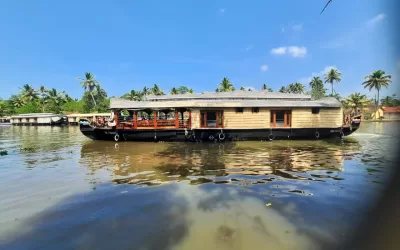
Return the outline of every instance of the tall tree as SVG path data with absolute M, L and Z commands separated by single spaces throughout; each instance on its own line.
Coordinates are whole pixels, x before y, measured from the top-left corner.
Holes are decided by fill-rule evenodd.
M 313 77 L 313 78 L 309 84 L 311 88 L 311 95 L 313 99 L 319 99 L 325 96 L 326 94 L 326 90 L 324 87 L 323 81 L 319 78 L 321 77 Z
M 42 112 L 45 112 L 45 105 L 47 101 L 48 95 L 48 89 L 47 89 L 42 85 L 41 85 L 38 91 L 41 98 L 40 99 L 40 104 L 42 108 Z
M 179 94 L 178 90 L 174 87 L 170 90 L 170 94 L 172 95 L 176 95 Z
M 38 97 L 37 93 L 31 85 L 26 84 L 22 86 L 21 95 L 24 100 L 28 102 L 31 101 L 36 100 Z
M 335 68 L 331 68 L 325 75 L 325 83 L 330 83 L 332 88 L 331 96 L 332 95 L 333 97 L 334 91 L 333 84 L 334 82 L 339 83 L 341 80 L 341 76 L 342 78 L 341 72 L 340 72 L 336 69 Z
M 220 84 L 219 83 L 219 87 L 217 92 L 231 92 L 235 90 L 235 87 L 234 89 L 233 85 L 228 78 L 224 77 Z
M 366 95 L 363 95 L 359 93 L 355 93 L 350 95 L 344 100 L 344 103 L 351 107 L 355 112 L 356 114 L 357 108 L 361 108 L 366 104 L 368 103 L 368 99 L 367 99 Z
M 93 93 L 99 84 L 100 83 L 96 80 L 95 79 L 95 75 L 90 73 L 91 72 L 86 72 L 85 74 L 85 78 L 79 78 L 77 79 L 81 81 L 80 83 L 85 90 L 86 91 L 88 90 L 91 96 L 94 103 L 94 106 L 97 106 Z
M 282 86 L 278 91 L 278 92 L 283 93 L 288 93 L 288 89 L 284 86 Z
M 365 81 L 361 84 L 366 88 L 370 88 L 368 89 L 370 90 L 374 88 L 377 92 L 377 99 L 378 101 L 375 102 L 376 107 L 377 107 L 379 103 L 379 92 L 382 87 L 386 87 L 386 89 L 391 82 L 391 75 L 386 75 L 385 71 L 381 70 L 377 70 L 372 72 L 373 73 L 365 77 Z
M 267 84 L 263 84 L 261 89 L 264 91 L 271 92 L 273 92 L 273 89 L 268 86 Z
M 155 85 L 150 89 L 150 93 L 153 95 L 164 95 L 164 93 L 162 89 L 160 89 L 160 88 L 157 84 L 153 84 Z

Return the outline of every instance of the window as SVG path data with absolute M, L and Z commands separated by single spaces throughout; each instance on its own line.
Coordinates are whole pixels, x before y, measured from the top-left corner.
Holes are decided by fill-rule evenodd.
M 312 114 L 319 114 L 320 110 L 321 109 L 317 107 L 313 107 L 315 108 L 312 108 Z
M 206 127 L 223 127 L 223 111 L 201 111 L 200 114 L 200 126 L 205 128 Z
M 243 113 L 243 108 L 236 108 L 236 113 Z
M 252 113 L 258 113 L 259 112 L 259 108 L 252 108 Z
M 271 127 L 291 127 L 291 111 L 289 110 L 280 110 L 276 111 L 271 111 L 271 118 L 270 116 Z

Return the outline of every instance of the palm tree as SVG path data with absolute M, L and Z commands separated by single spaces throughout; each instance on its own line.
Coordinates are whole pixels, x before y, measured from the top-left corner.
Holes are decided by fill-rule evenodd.
M 31 85 L 26 84 L 24 85 L 23 85 L 21 93 L 22 97 L 26 100 L 24 101 L 31 101 L 37 99 L 37 93 Z
M 14 107 L 18 108 L 23 106 L 25 105 L 25 101 L 23 97 L 15 95 L 12 95 L 9 99 Z
M 190 88 L 188 91 L 188 93 L 193 94 L 194 92 L 194 90 Z
M 131 90 L 130 92 L 126 94 L 121 97 L 122 98 L 134 101 L 141 101 L 143 96 L 142 92 L 140 91 Z
M 263 84 L 261 89 L 264 91 L 271 92 L 273 92 L 273 89 L 269 87 L 268 86 L 267 84 Z
M 157 84 L 153 84 L 155 85 L 150 89 L 150 93 L 154 95 L 164 95 L 164 93 L 162 89 L 161 90 Z
M 230 92 L 235 90 L 235 87 L 234 89 L 233 85 L 228 78 L 224 77 L 222 81 L 219 85 L 219 92 Z
M 286 92 L 288 93 L 301 94 L 305 92 L 305 86 L 298 82 L 290 84 L 289 84 L 287 88 L 286 87 Z
M 378 101 L 375 101 L 376 109 L 379 103 L 379 93 L 379 92 L 382 87 L 386 87 L 386 89 L 391 82 L 391 75 L 386 75 L 385 71 L 381 70 L 377 70 L 372 72 L 372 74 L 365 77 L 365 81 L 361 84 L 366 88 L 369 88 L 370 91 L 373 87 L 377 92 L 377 99 Z
M 358 109 L 356 108 L 361 107 L 368 103 L 369 101 L 366 96 L 367 95 L 362 95 L 359 93 L 356 93 L 349 95 L 344 101 L 345 104 L 353 108 L 356 114 L 357 110 Z
M 170 90 L 170 94 L 173 95 L 179 94 L 177 89 L 174 87 Z
M 331 68 L 325 75 L 325 83 L 331 83 L 332 88 L 332 92 L 331 95 L 333 96 L 334 89 L 333 88 L 333 82 L 335 82 L 337 83 L 341 81 L 341 74 L 337 69 L 333 68 Z
M 95 99 L 93 95 L 93 92 L 95 89 L 99 84 L 100 83 L 96 80 L 95 79 L 95 75 L 92 74 L 88 72 L 85 73 L 85 78 L 79 78 L 77 79 L 81 81 L 80 83 L 85 90 L 85 91 L 88 90 L 91 96 L 95 106 L 97 106 Z
M 309 84 L 311 88 L 311 96 L 315 99 L 319 99 L 325 96 L 325 93 L 326 89 L 324 88 L 323 81 L 319 78 L 321 77 L 313 77 L 313 78 Z
M 288 89 L 284 86 L 283 86 L 277 91 L 283 93 L 288 93 Z
M 40 94 L 41 98 L 40 102 L 42 107 L 42 112 L 45 112 L 45 105 L 47 101 L 48 93 L 49 90 L 47 89 L 42 85 L 41 85 L 38 91 Z

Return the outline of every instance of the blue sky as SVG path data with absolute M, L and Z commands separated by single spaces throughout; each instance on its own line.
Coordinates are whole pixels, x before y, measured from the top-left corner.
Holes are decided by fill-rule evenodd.
M 241 86 L 259 88 L 265 83 L 277 91 L 281 86 L 298 81 L 307 83 L 310 77 L 322 74 L 328 67 L 336 67 L 343 73 L 343 81 L 334 87 L 343 96 L 356 92 L 366 92 L 372 98 L 375 92 L 369 93 L 360 85 L 365 75 L 376 69 L 382 69 L 394 76 L 393 83 L 388 90 L 383 90 L 383 95 L 396 93 L 400 96 L 398 85 L 400 73 L 400 54 L 394 43 L 395 35 L 390 31 L 395 30 L 395 1 L 369 0 L 367 5 L 365 0 L 334 0 L 321 16 L 320 12 L 326 0 L 303 0 L 193 1 L 184 0 L 108 1 L 99 0 L 95 1 L 23 1 L 1 1 L 0 17 L 0 98 L 7 98 L 18 91 L 23 84 L 30 84 L 37 88 L 41 85 L 66 91 L 72 96 L 78 98 L 84 93 L 76 78 L 83 77 L 85 71 L 93 72 L 110 96 L 119 96 L 133 89 L 139 89 L 157 83 L 166 91 L 175 86 L 184 85 L 191 87 L 197 92 L 214 91 L 223 77 L 228 77 L 237 88 Z

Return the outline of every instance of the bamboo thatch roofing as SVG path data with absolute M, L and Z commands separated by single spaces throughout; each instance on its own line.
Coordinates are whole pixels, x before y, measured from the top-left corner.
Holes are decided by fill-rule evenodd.
M 124 99 L 111 99 L 110 108 L 113 109 L 155 109 L 178 108 L 223 108 L 234 107 L 232 108 L 241 107 L 269 107 L 273 108 L 288 107 L 324 107 L 337 108 L 341 107 L 341 103 L 332 97 L 327 97 L 322 99 L 316 100 L 307 99 L 303 100 L 295 100 L 276 99 L 278 98 L 261 100 L 249 99 L 241 99 L 233 100 L 221 99 L 201 100 L 191 99 L 175 101 L 167 100 L 159 102 L 160 101 L 131 101 Z

